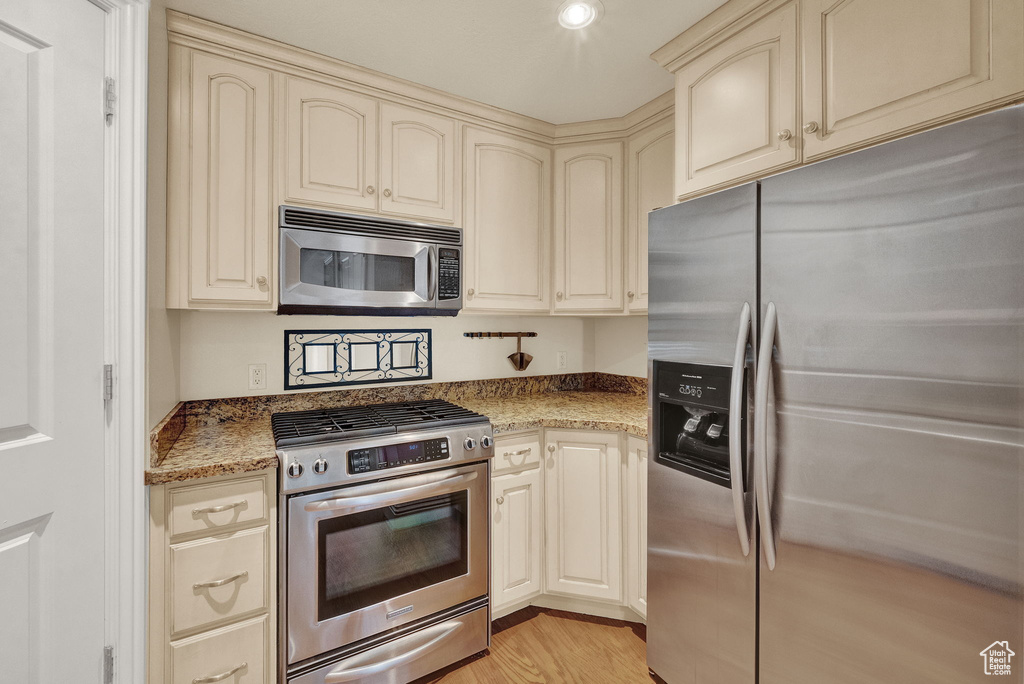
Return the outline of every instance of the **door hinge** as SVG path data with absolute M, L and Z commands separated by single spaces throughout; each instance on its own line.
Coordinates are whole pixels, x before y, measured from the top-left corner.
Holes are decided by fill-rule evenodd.
M 114 680 L 114 646 L 104 646 L 103 673 L 103 680 L 104 684 L 113 684 Z
M 110 77 L 105 78 L 104 102 L 105 122 L 108 126 L 112 125 L 115 111 L 115 104 L 117 100 L 116 87 L 116 83 L 114 79 Z
M 106 364 L 103 369 L 104 373 L 103 396 L 105 401 L 111 401 L 113 398 L 114 385 L 113 372 L 113 364 Z

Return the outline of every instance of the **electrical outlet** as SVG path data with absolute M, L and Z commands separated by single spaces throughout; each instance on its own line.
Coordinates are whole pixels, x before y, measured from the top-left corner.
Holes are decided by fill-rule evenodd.
M 249 364 L 248 369 L 249 380 L 248 384 L 249 390 L 261 390 L 266 389 L 267 385 L 266 377 L 267 373 L 267 368 L 266 364 Z
M 567 369 L 567 351 L 559 351 L 557 355 L 557 369 Z

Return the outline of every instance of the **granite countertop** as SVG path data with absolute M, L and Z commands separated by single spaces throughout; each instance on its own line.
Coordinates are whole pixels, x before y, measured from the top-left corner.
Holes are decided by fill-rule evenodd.
M 145 484 L 150 485 L 181 481 L 226 474 L 256 471 L 279 466 L 269 419 L 274 410 L 299 409 L 332 401 L 334 405 L 369 403 L 363 395 L 324 392 L 322 397 L 313 394 L 295 395 L 275 401 L 274 397 L 258 402 L 250 398 L 187 402 L 179 405 L 152 431 L 151 467 L 145 471 Z M 405 400 L 435 395 L 490 417 L 495 434 L 546 427 L 557 428 L 621 431 L 640 437 L 647 437 L 647 404 L 644 379 L 628 378 L 629 383 L 613 382 L 605 376 L 580 381 L 543 384 L 532 380 L 523 386 L 509 386 L 506 379 L 492 381 L 505 384 L 480 386 L 486 381 L 475 383 L 473 391 L 452 390 L 457 383 L 411 386 Z M 385 396 L 377 399 L 401 401 L 403 397 Z M 544 376 L 558 379 L 569 376 Z M 605 374 L 576 374 L 598 376 Z

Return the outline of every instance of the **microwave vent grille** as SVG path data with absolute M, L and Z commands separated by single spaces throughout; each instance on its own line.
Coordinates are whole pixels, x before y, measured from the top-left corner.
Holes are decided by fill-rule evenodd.
M 387 219 L 378 217 L 371 217 L 290 207 L 281 205 L 281 227 L 289 227 L 341 232 L 359 236 L 456 245 L 462 245 L 462 233 L 459 229 Z

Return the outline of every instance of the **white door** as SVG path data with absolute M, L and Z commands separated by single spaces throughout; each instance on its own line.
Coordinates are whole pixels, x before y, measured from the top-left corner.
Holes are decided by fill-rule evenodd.
M 99 683 L 102 679 L 104 619 L 104 415 L 102 388 L 104 325 L 104 77 L 105 13 L 87 0 L 0 0 L 0 263 L 0 682 L 4 684 Z
M 542 472 L 539 465 L 523 472 L 492 478 L 492 574 L 491 589 L 492 611 L 497 614 L 506 608 L 539 594 L 542 588 L 542 568 L 541 559 L 544 541 L 543 537 Z

